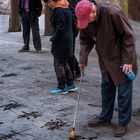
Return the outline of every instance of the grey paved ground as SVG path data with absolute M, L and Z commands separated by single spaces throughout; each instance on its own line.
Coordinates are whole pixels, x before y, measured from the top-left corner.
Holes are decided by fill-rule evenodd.
M 40 20 L 41 37 L 43 48 L 42 53 L 36 53 L 33 47 L 31 41 L 31 52 L 19 54 L 18 51 L 22 46 L 22 36 L 21 32 L 17 33 L 7 33 L 8 23 L 8 16 L 0 16 L 0 140 L 68 140 L 69 133 L 71 128 L 72 128 L 77 92 L 69 94 L 65 96 L 54 96 L 49 94 L 49 90 L 55 87 L 57 83 L 55 75 L 53 68 L 53 63 L 52 56 L 50 52 L 50 46 L 49 37 L 44 37 L 43 34 L 44 26 L 43 15 Z M 83 80 L 80 101 L 78 114 L 76 124 L 76 133 L 81 137 L 77 140 L 87 139 L 85 140 L 91 140 L 95 139 L 100 140 L 117 140 L 113 137 L 114 129 L 116 128 L 117 120 L 117 103 L 116 103 L 114 112 L 113 125 L 107 127 L 91 128 L 87 127 L 87 123 L 91 118 L 91 117 L 99 113 L 101 110 L 100 85 L 101 77 L 97 61 L 97 56 L 95 52 L 96 51 L 92 51 L 89 58 L 89 64 L 86 70 L 87 74 Z M 129 127 L 129 133 L 119 140 L 139 140 L 140 132 L 140 96 L 139 92 L 140 86 L 140 74 L 139 72 L 134 84 L 133 109 L 133 118 L 132 122 Z M 140 23 L 130 21 L 136 33 L 138 61 L 140 67 Z M 79 47 L 79 43 L 77 39 L 77 47 L 76 54 L 78 54 Z M 52 130 L 54 125 L 59 126 Z

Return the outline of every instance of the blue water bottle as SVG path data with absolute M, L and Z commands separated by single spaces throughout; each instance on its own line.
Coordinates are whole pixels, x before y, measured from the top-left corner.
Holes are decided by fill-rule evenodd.
M 125 73 L 127 77 L 131 80 L 134 80 L 135 78 L 136 77 L 134 72 L 132 71 L 127 72 Z
M 125 74 L 130 80 L 134 80 L 136 76 L 134 72 L 132 70 L 130 71 L 125 73 Z M 123 66 L 124 65 L 119 66 L 122 68 Z

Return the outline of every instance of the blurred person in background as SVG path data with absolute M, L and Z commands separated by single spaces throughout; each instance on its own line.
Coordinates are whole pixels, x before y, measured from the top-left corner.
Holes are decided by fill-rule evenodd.
M 30 29 L 32 29 L 33 40 L 34 48 L 35 48 L 37 52 L 41 51 L 42 45 L 41 47 L 41 42 L 39 30 L 39 18 L 37 17 L 41 16 L 42 6 L 41 0 L 19 0 L 19 13 L 21 17 L 22 26 L 23 28 L 23 36 L 24 44 L 23 48 L 18 51 L 21 52 L 28 52 L 30 49 L 29 45 L 30 39 Z

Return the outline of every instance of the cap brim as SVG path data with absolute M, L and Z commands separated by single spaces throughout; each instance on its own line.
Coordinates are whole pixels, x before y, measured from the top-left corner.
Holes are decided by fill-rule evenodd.
M 83 29 L 87 27 L 88 25 L 89 19 L 81 19 L 83 20 L 79 19 L 78 20 L 78 27 L 79 29 Z

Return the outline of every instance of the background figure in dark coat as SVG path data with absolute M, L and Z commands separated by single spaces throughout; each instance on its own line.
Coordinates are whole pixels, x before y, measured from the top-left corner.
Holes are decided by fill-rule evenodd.
M 34 46 L 37 52 L 41 51 L 41 42 L 39 30 L 39 21 L 38 17 L 41 16 L 42 6 L 41 0 L 19 0 L 19 11 L 21 18 L 23 29 L 23 35 L 24 45 L 22 49 L 18 51 L 21 52 L 28 52 L 30 48 L 29 49 L 30 33 L 30 29 L 32 29 L 33 39 Z
M 75 44 L 76 38 L 78 34 L 79 30 L 78 32 L 78 29 L 76 25 L 78 23 L 76 23 L 75 8 L 76 4 L 81 0 L 68 0 L 69 2 L 69 6 L 72 12 L 73 18 L 73 56 L 68 59 L 68 63 L 72 72 L 73 76 L 75 79 L 80 77 L 80 71 L 79 64 L 75 55 L 74 56 L 75 48 Z
M 82 0 L 68 0 L 69 2 L 69 6 L 72 12 L 73 18 L 73 56 L 68 59 L 68 62 L 74 78 L 75 79 L 79 78 L 81 74 L 80 70 L 79 63 L 74 53 L 75 53 L 75 48 L 76 38 L 79 32 L 79 30 L 77 26 L 77 19 L 75 15 L 75 7 L 78 2 Z M 95 0 L 90 0 L 92 3 L 92 1 L 95 2 Z
M 80 31 L 80 44 L 81 48 L 80 53 L 80 60 L 79 65 L 82 70 L 87 64 L 88 56 L 90 52 L 96 43 L 96 49 L 99 59 L 99 64 L 102 76 L 101 90 L 102 100 L 102 110 L 99 116 L 91 121 L 88 125 L 92 126 L 102 125 L 106 123 L 110 123 L 112 119 L 116 92 L 117 89 L 118 93 L 118 126 L 115 132 L 115 137 L 120 137 L 126 134 L 127 130 L 127 125 L 130 123 L 132 114 L 132 89 L 133 81 L 127 77 L 125 73 L 133 71 L 136 75 L 137 71 L 137 61 L 135 45 L 135 39 L 133 30 L 129 23 L 127 19 L 119 7 L 110 3 L 97 4 L 94 2 L 90 2 L 87 0 L 81 0 L 76 6 L 75 10 L 78 21 L 78 26 L 81 30 Z M 121 69 L 120 67 L 123 63 L 123 67 Z
M 47 1 L 46 1 L 49 7 L 53 9 L 53 13 L 51 17 L 51 22 L 53 29 L 52 37 L 51 37 L 50 41 L 52 41 L 52 49 L 51 49 L 54 59 L 54 67 L 58 83 L 58 85 L 56 89 L 50 91 L 51 94 L 67 94 L 69 90 L 70 91 L 74 91 L 77 90 L 77 87 L 75 83 L 74 85 L 72 73 L 69 66 L 68 62 L 67 62 L 69 58 L 73 56 L 73 41 L 72 22 L 72 14 L 70 8 L 69 10 L 69 5 L 68 1 L 64 0 L 49 0 Z

